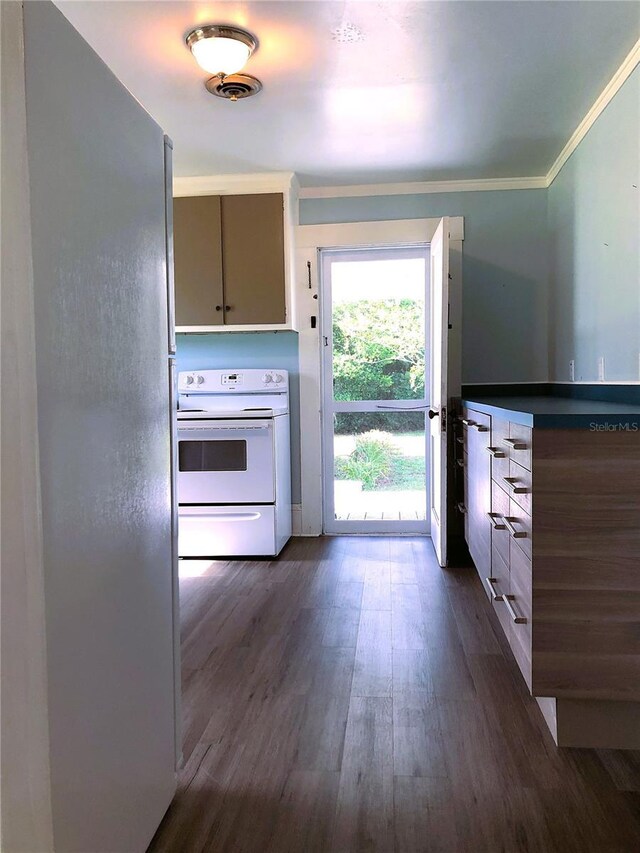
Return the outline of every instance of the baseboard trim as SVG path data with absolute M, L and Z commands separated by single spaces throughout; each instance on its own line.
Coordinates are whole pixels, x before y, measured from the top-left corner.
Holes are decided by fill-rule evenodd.
M 292 504 L 292 536 L 298 537 L 302 535 L 302 508 L 301 504 Z

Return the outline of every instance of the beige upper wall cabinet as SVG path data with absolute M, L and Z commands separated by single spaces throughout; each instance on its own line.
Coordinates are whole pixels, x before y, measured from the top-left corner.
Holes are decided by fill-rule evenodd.
M 211 191 L 216 179 L 181 179 L 187 184 L 182 191 L 174 192 L 174 226 L 176 313 L 176 329 L 180 332 L 198 332 L 261 329 L 296 329 L 294 310 L 293 264 L 290 259 L 293 247 L 293 225 L 297 218 L 297 199 L 289 187 L 278 192 L 256 191 L 226 192 L 223 187 L 215 194 Z
M 174 254 L 176 301 L 176 326 L 205 325 L 222 325 L 224 314 L 221 215 L 221 198 L 217 196 L 204 196 L 200 197 L 174 199 Z
M 225 299 L 225 324 L 286 324 L 285 276 L 284 259 L 284 201 L 281 193 L 226 196 L 221 199 L 222 217 L 223 276 Z

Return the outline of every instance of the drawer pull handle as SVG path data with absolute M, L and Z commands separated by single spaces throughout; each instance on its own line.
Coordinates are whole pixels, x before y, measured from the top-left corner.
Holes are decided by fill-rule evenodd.
M 516 486 L 517 481 L 516 478 L 510 477 L 502 477 L 503 480 L 506 484 L 513 494 L 524 494 L 528 493 L 528 489 L 526 487 Z
M 461 418 L 462 424 L 467 427 L 471 427 L 475 428 L 478 432 L 488 432 L 488 427 L 479 424 L 474 421 L 469 419 Z
M 462 502 L 458 502 L 457 504 L 457 508 L 460 513 L 465 514 L 467 513 L 467 509 L 464 503 Z
M 456 463 L 459 467 L 464 468 L 465 468 L 465 463 L 463 458 L 460 458 L 456 460 Z
M 527 531 L 519 531 L 514 527 L 513 522 L 517 522 L 518 520 L 517 518 L 504 516 L 503 518 L 505 525 L 513 538 L 527 538 Z
M 502 442 L 511 446 L 515 450 L 528 450 L 528 445 L 520 440 L 516 439 L 508 438 L 504 438 Z
M 518 616 L 513 607 L 510 600 L 515 600 L 515 596 L 511 595 L 505 595 L 500 597 L 500 600 L 504 601 L 505 604 L 514 623 L 519 624 L 527 624 L 527 618 L 523 616 Z
M 491 523 L 494 530 L 505 530 L 507 525 L 498 520 L 502 518 L 499 513 L 488 512 L 487 515 Z
M 492 447 L 487 447 L 488 451 L 493 458 L 505 458 L 506 454 L 498 448 Z
M 504 596 L 496 592 L 494 588 L 493 584 L 497 583 L 497 578 L 487 577 L 485 581 L 490 592 L 493 601 L 500 601 L 504 600 Z

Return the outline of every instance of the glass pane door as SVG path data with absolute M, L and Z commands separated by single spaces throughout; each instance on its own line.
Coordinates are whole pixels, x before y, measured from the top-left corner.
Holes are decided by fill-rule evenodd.
M 428 349 L 427 342 L 427 303 L 428 246 L 351 250 L 326 250 L 322 252 L 323 457 L 324 487 L 324 530 L 329 533 L 427 533 L 427 496 L 426 385 Z

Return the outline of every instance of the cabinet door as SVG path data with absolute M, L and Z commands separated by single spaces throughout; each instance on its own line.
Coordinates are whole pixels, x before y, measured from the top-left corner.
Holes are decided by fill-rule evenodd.
M 176 326 L 209 325 L 221 325 L 223 321 L 222 248 L 221 243 L 221 209 L 219 196 L 174 198 L 174 237 Z
M 225 323 L 230 325 L 253 324 L 280 324 L 286 321 L 283 202 L 283 194 L 277 193 L 229 196 L 222 196 L 222 233 L 225 301 L 227 308 L 225 315 Z

